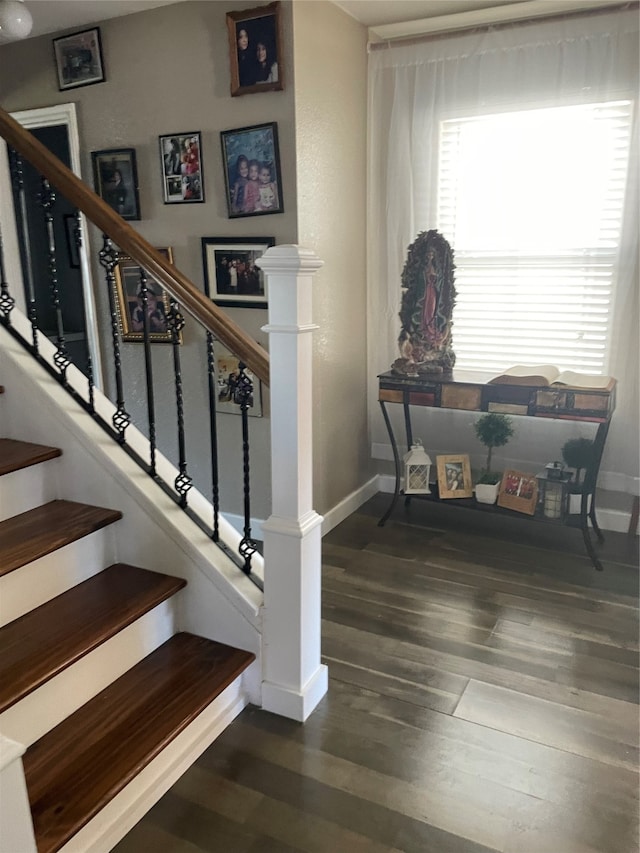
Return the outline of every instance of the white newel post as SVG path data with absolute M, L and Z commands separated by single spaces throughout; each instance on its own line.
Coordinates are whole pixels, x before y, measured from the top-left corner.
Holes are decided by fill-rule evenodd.
M 269 323 L 264 329 L 269 332 L 271 421 L 272 515 L 263 525 L 265 569 L 264 595 L 262 700 L 264 709 L 303 722 L 328 690 L 328 668 L 321 664 L 321 517 L 313 510 L 312 383 L 313 331 L 318 327 L 312 324 L 312 297 L 313 275 L 323 264 L 312 251 L 293 245 L 282 245 L 268 249 L 258 263 L 266 275 L 269 306 Z
M 0 850 L 24 853 L 33 853 L 37 851 L 27 790 L 22 763 L 22 756 L 26 750 L 24 746 L 0 734 Z

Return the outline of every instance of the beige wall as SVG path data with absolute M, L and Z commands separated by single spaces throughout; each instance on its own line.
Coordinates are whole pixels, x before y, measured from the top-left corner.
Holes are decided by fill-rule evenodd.
M 321 329 L 315 333 L 314 402 L 316 509 L 325 512 L 372 477 L 367 429 L 366 288 L 366 257 L 365 248 L 366 172 L 367 30 L 332 4 L 321 0 L 295 0 L 293 10 L 295 85 L 295 126 L 297 155 L 298 215 L 298 242 L 313 249 L 326 263 L 318 275 L 314 298 L 314 316 Z

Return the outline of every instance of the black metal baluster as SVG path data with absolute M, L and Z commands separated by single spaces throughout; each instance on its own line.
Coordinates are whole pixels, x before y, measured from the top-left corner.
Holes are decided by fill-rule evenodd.
M 10 294 L 8 284 L 5 277 L 4 254 L 2 235 L 0 231 L 0 310 L 3 314 L 7 326 L 11 326 L 10 314 L 15 305 L 15 301 Z
M 60 372 L 63 384 L 67 384 L 66 372 L 70 363 L 64 335 L 64 329 L 57 272 L 56 246 L 54 228 L 54 217 L 53 213 L 56 201 L 56 194 L 46 178 L 42 178 L 42 188 L 38 198 L 44 214 L 49 260 L 48 259 L 49 283 L 51 299 L 55 314 L 56 330 L 56 352 L 53 359 L 54 363 Z
M 213 527 L 212 538 L 214 542 L 219 542 L 219 479 L 218 456 L 217 427 L 217 390 L 215 372 L 215 366 L 214 339 L 211 333 L 207 331 L 207 362 L 210 412 L 210 436 L 212 480 Z
M 94 379 L 92 357 L 87 347 L 87 359 L 86 363 L 88 384 L 89 406 L 91 413 L 95 415 L 95 397 L 94 393 L 95 387 Z M 72 232 L 75 245 L 77 250 L 78 258 L 81 258 L 81 251 L 83 243 L 82 224 L 80 211 L 76 209 L 74 213 L 75 224 Z
M 99 261 L 105 270 L 109 300 L 116 385 L 116 411 L 112 418 L 112 422 L 118 434 L 118 440 L 120 444 L 125 444 L 125 432 L 130 422 L 130 417 L 125 408 L 122 376 L 122 372 L 117 312 L 115 297 L 115 275 L 114 270 L 118 263 L 118 254 L 111 240 L 107 235 L 103 233 L 103 247 L 99 253 Z
M 251 558 L 257 549 L 257 545 L 251 537 L 250 484 L 248 410 L 253 404 L 253 385 L 252 381 L 245 371 L 245 365 L 240 361 L 239 366 L 239 374 L 233 394 L 234 402 L 240 406 L 242 427 L 243 465 L 244 513 L 244 534 L 239 546 L 239 551 L 244 560 L 243 571 L 249 575 L 251 571 Z
M 155 407 L 150 339 L 149 330 L 148 301 L 148 291 L 146 273 L 141 267 L 140 278 L 140 288 L 139 295 L 142 305 L 144 354 L 147 391 L 147 405 L 149 429 L 150 459 L 150 475 L 156 477 L 156 438 Z
M 192 480 L 187 473 L 184 421 L 184 407 L 180 359 L 180 334 L 184 326 L 184 319 L 179 310 L 176 300 L 170 299 L 170 310 L 167 316 L 167 321 L 172 337 L 177 414 L 179 461 L 179 474 L 174 483 L 175 488 L 180 497 L 179 505 L 183 508 L 187 506 L 187 494 L 192 486 Z
M 23 253 L 23 274 L 26 286 L 27 314 L 31 324 L 32 332 L 32 348 L 35 355 L 39 353 L 37 316 L 33 269 L 30 251 L 31 243 L 27 213 L 24 181 L 23 164 L 22 158 L 13 148 L 9 152 L 11 174 L 14 191 L 17 195 L 18 206 L 20 211 L 20 224 Z

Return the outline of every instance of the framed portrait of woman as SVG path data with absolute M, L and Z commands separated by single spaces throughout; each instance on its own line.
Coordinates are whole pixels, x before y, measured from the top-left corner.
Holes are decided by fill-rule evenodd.
M 281 35 L 280 2 L 273 2 L 267 5 L 240 11 L 228 12 L 226 16 L 229 42 L 230 61 L 231 95 L 235 96 L 283 89 L 282 40 Z

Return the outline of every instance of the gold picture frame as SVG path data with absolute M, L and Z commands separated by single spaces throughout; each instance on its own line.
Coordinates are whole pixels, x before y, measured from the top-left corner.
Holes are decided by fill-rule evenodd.
M 440 499 L 469 498 L 473 496 L 472 478 L 469 454 L 459 454 L 457 455 L 441 455 L 436 457 L 437 465 L 437 475 L 439 495 Z
M 536 509 L 538 494 L 538 483 L 535 474 L 509 469 L 504 472 L 501 483 L 497 502 L 498 506 L 533 516 Z
M 138 297 L 142 268 L 136 261 L 127 255 L 121 254 L 114 271 L 115 279 L 115 290 L 120 330 L 123 342 L 144 342 L 143 319 L 141 312 L 141 301 Z M 168 294 L 152 276 L 146 273 L 147 287 L 149 291 L 148 315 L 149 319 L 149 341 L 153 343 L 172 343 L 172 334 L 167 324 L 167 318 L 170 308 L 170 299 Z M 173 254 L 170 246 L 156 249 L 173 265 Z M 179 342 L 182 343 L 182 334 L 179 332 Z

